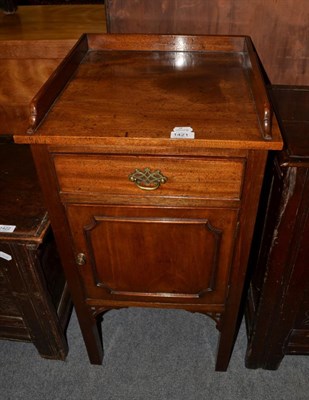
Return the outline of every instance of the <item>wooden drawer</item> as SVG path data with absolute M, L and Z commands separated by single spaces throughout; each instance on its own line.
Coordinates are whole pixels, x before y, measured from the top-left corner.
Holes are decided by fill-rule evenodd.
M 58 179 L 59 188 L 62 194 L 77 194 L 81 196 L 87 195 L 88 200 L 92 193 L 96 193 L 130 197 L 130 202 L 141 196 L 156 201 L 161 201 L 157 198 L 165 197 L 165 203 L 169 198 L 174 206 L 174 199 L 181 198 L 182 202 L 188 199 L 202 199 L 239 200 L 241 196 L 242 184 L 244 172 L 244 159 L 238 158 L 233 159 L 215 158 L 150 157 L 140 156 L 77 155 L 66 154 L 54 156 L 54 163 Z M 154 184 L 139 183 L 144 186 L 149 190 L 143 190 L 128 178 L 138 169 L 138 175 L 145 172 L 145 168 L 149 169 L 151 173 L 159 170 L 166 179 L 166 183 L 161 183 L 159 187 L 154 191 Z

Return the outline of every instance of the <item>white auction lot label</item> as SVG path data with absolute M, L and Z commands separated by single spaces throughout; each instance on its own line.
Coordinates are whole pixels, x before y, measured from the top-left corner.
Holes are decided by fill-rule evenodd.
M 171 133 L 170 136 L 171 139 L 193 139 L 195 138 L 195 134 L 192 128 L 193 127 L 175 127 Z
M 0 258 L 2 258 L 8 261 L 11 261 L 12 260 L 12 256 L 4 252 L 0 251 Z
M 0 225 L 0 233 L 10 233 L 14 232 L 14 231 L 16 227 L 15 225 Z

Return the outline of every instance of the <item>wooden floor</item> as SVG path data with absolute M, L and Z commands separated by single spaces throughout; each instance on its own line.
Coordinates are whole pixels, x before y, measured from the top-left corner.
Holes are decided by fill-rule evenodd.
M 105 6 L 101 5 L 83 5 L 33 6 L 22 6 L 18 7 L 17 13 L 12 15 L 5 15 L 2 11 L 0 14 L 0 40 L 39 40 L 43 39 L 47 40 L 64 39 L 78 39 L 82 33 L 101 33 L 106 32 Z

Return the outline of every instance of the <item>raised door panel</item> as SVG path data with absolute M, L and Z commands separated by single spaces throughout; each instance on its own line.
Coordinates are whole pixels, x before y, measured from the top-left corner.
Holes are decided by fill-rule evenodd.
M 140 300 L 163 299 L 168 302 L 176 300 L 203 303 L 224 303 L 237 219 L 237 210 L 223 209 L 171 209 L 127 207 L 81 206 L 67 206 L 67 213 L 75 241 L 76 256 L 81 253 L 85 254 L 86 263 L 78 268 L 88 297 L 127 300 L 131 297 Z

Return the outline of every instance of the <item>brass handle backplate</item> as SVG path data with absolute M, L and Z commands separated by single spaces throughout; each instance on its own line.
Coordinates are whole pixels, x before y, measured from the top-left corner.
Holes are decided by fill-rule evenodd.
M 159 188 L 161 184 L 163 184 L 167 182 L 167 177 L 166 177 L 162 174 L 160 170 L 151 171 L 148 167 L 143 170 L 135 169 L 135 171 L 128 176 L 130 177 L 128 177 L 130 181 L 134 182 L 137 187 L 143 190 L 149 190 L 147 191 L 155 190 Z

